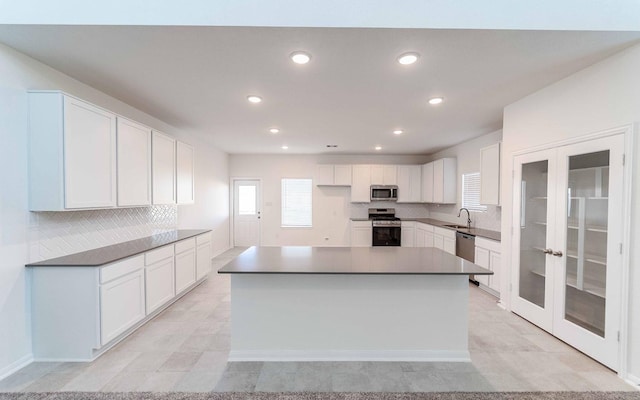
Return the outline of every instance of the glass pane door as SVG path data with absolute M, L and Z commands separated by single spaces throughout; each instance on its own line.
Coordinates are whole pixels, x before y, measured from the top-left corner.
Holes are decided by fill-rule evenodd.
M 570 156 L 568 162 L 568 177 L 566 223 L 566 257 L 564 318 L 569 321 L 604 338 L 605 326 L 606 282 L 607 262 L 609 190 L 610 150 L 596 152 Z
M 544 160 L 522 164 L 522 176 L 520 184 L 520 235 L 519 296 L 524 299 L 540 307 L 545 309 L 546 277 L 546 252 L 547 234 L 548 182 L 549 160 Z

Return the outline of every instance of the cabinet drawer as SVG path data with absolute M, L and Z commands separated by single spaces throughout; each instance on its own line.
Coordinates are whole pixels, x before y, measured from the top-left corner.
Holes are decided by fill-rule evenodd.
M 211 234 L 210 232 L 197 236 L 196 239 L 196 244 L 199 246 L 211 242 Z
M 145 266 L 144 259 L 144 255 L 140 255 L 115 263 L 111 264 L 101 268 L 100 273 L 100 283 L 102 284 L 135 271 L 144 267 Z
M 479 237 L 476 237 L 475 242 L 476 247 L 480 247 L 489 250 L 493 252 L 500 253 L 501 251 L 501 242 L 496 241 Z
M 434 232 L 436 235 L 440 235 L 446 238 L 450 238 L 455 239 L 457 233 L 453 230 L 438 227 L 434 227 Z
M 415 225 L 416 229 L 420 229 L 424 231 L 430 232 L 434 232 L 434 226 L 422 223 L 416 222 Z
M 184 252 L 188 250 L 194 250 L 196 246 L 196 238 L 189 238 L 176 243 L 175 244 L 175 253 L 178 254 Z
M 161 260 L 174 256 L 174 245 L 168 245 L 145 253 L 145 265 L 150 265 L 155 263 Z
M 416 221 L 401 221 L 401 227 L 404 228 L 414 228 L 416 223 L 414 222 Z
M 371 221 L 367 220 L 368 221 L 351 221 L 351 227 L 354 228 L 371 228 L 372 226 L 372 225 Z

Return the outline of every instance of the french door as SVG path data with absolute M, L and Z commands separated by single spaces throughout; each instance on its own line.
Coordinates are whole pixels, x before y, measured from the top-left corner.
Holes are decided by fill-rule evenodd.
M 622 256 L 620 250 L 623 238 L 623 165 L 624 135 L 620 134 L 542 151 L 520 155 L 515 158 L 514 218 L 512 308 L 515 312 L 614 370 L 619 368 L 619 349 L 618 334 L 620 327 L 622 276 Z

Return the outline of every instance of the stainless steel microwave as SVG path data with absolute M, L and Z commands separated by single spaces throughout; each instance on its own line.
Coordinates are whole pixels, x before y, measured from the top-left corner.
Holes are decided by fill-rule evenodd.
M 371 185 L 370 190 L 370 201 L 397 201 L 397 196 L 398 186 L 394 185 Z

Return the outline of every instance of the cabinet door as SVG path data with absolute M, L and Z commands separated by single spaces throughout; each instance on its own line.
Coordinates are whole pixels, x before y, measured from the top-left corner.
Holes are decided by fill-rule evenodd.
M 383 184 L 386 185 L 396 185 L 397 183 L 397 166 L 393 165 L 384 165 L 383 168 Z
M 144 270 L 140 268 L 138 271 L 124 276 L 101 286 L 100 293 L 101 344 L 104 345 L 140 321 L 145 317 L 145 293 Z
M 193 204 L 195 192 L 194 187 L 194 179 L 195 175 L 194 170 L 194 148 L 187 144 L 181 142 L 177 142 L 176 151 L 177 186 L 177 204 Z
M 415 247 L 428 247 L 426 244 L 426 236 L 428 232 L 424 230 L 417 227 L 415 229 Z
M 500 163 L 501 159 L 500 144 L 499 142 L 493 145 L 480 149 L 480 203 L 487 205 L 499 205 L 500 195 Z
M 435 247 L 435 237 L 434 233 L 430 231 L 426 231 L 425 236 L 424 247 Z
M 456 255 L 456 240 L 455 238 L 451 239 L 453 238 L 444 237 L 443 242 L 444 240 L 443 249 L 443 250 L 453 255 Z
M 490 264 L 490 251 L 486 249 L 476 246 L 475 249 L 474 263 L 478 265 L 487 269 L 491 269 Z M 475 279 L 479 282 L 486 286 L 490 286 L 490 279 L 488 275 L 475 275 Z
M 401 246 L 404 247 L 416 247 L 415 244 L 415 232 L 416 232 L 415 228 L 409 227 L 402 227 L 401 230 Z
M 196 279 L 199 280 L 203 278 L 209 274 L 211 270 L 211 242 L 206 242 L 197 246 L 196 263 L 197 261 L 196 270 Z
M 353 227 L 351 229 L 351 247 L 370 247 L 372 244 L 372 227 L 367 228 Z
M 434 203 L 434 193 L 433 189 L 434 181 L 434 167 L 433 163 L 429 163 L 422 166 L 422 202 L 429 203 Z
M 316 165 L 316 173 L 315 177 L 316 185 L 334 185 L 334 165 Z
M 384 185 L 384 166 L 382 165 L 371 165 L 370 167 L 371 171 L 370 184 L 373 185 Z
M 490 268 L 494 273 L 494 275 L 491 275 L 489 279 L 489 287 L 499 293 L 501 289 L 500 290 L 501 267 L 501 254 L 496 252 L 490 251 Z
M 176 204 L 176 144 L 174 139 L 161 133 L 154 131 L 152 137 L 152 198 L 153 204 Z
M 117 189 L 118 206 L 142 206 L 151 204 L 151 129 L 118 116 L 117 123 Z
M 178 294 L 184 290 L 196 281 L 196 249 L 194 248 L 175 255 L 175 267 L 176 271 L 175 276 L 176 294 Z
M 64 163 L 65 185 L 65 208 L 70 209 L 116 207 L 116 115 L 76 99 L 64 96 Z
M 356 203 L 370 203 L 371 169 L 369 165 L 352 165 L 352 175 L 353 177 L 351 191 L 351 202 Z
M 406 165 L 401 165 L 397 167 L 397 178 L 398 192 L 398 196 L 397 203 L 403 203 L 410 202 L 411 183 L 411 179 L 410 166 Z
M 444 236 L 435 234 L 433 236 L 433 247 L 443 250 L 445 249 L 445 245 L 444 240 L 445 240 Z
M 175 274 L 174 257 L 170 257 L 145 267 L 146 298 L 146 314 L 148 315 L 175 297 Z
M 351 186 L 352 182 L 352 169 L 351 165 L 334 165 L 334 185 L 339 186 Z
M 440 159 L 433 162 L 433 203 L 444 203 L 444 160 Z

